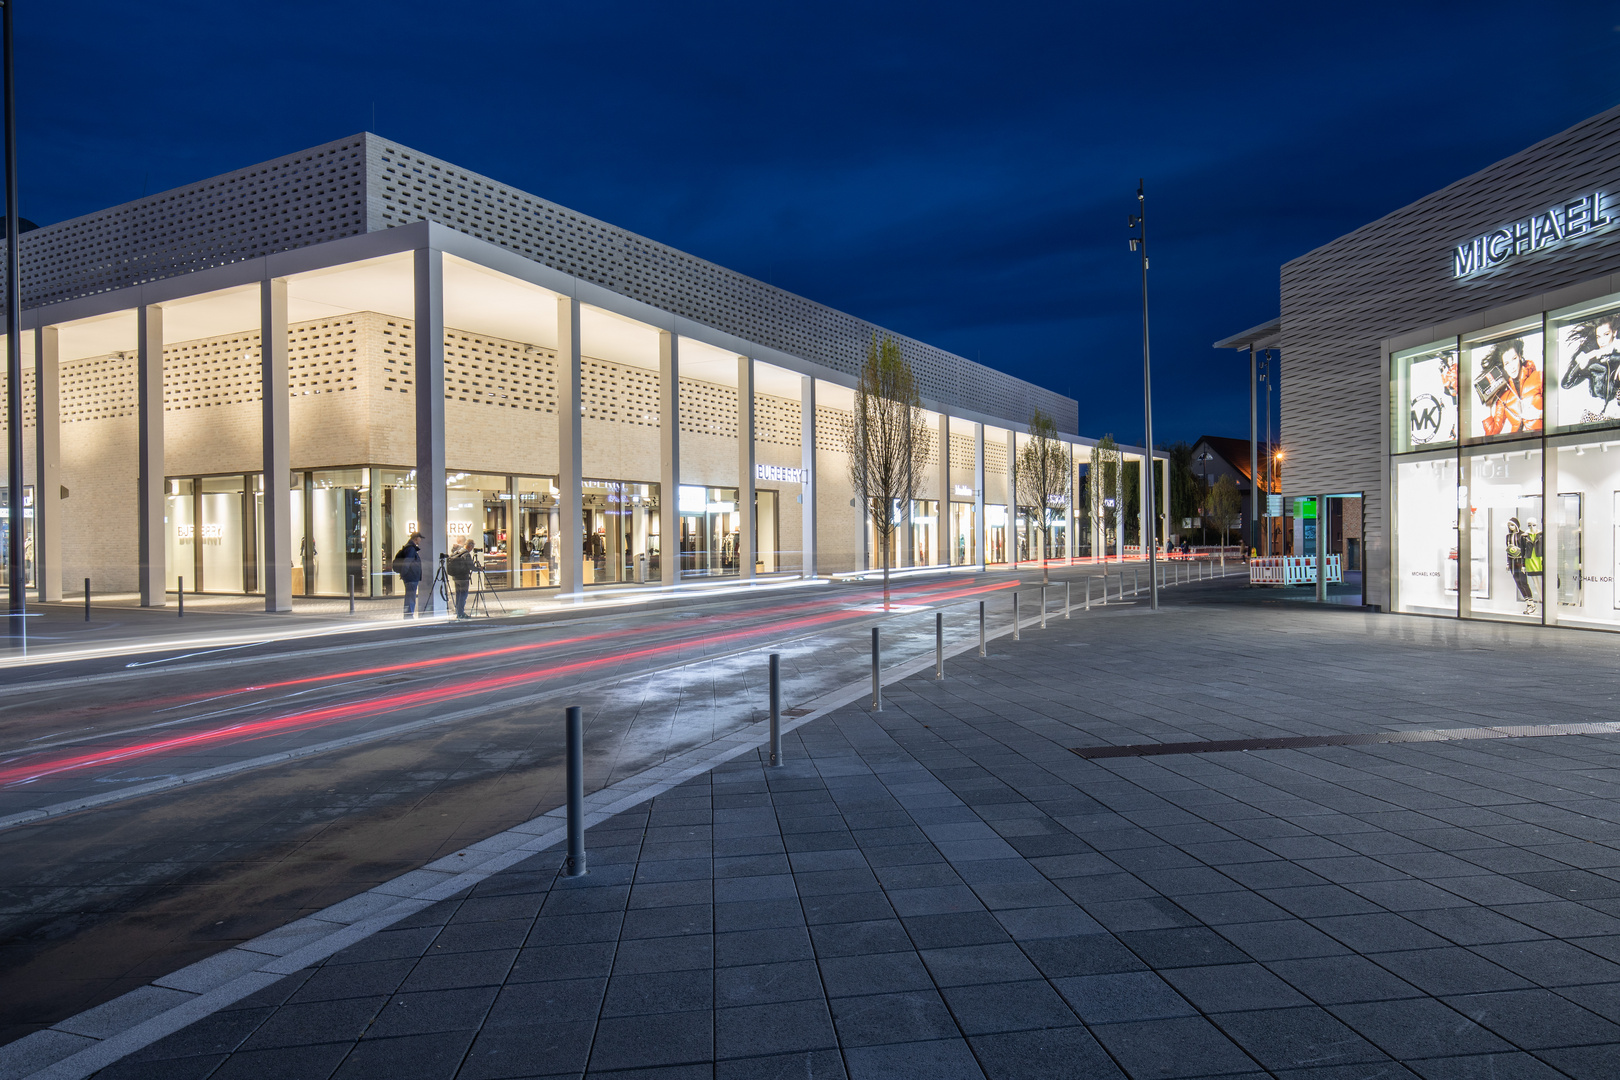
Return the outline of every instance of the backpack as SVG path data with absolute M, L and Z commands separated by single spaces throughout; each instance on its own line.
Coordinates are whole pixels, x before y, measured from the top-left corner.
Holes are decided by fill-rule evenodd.
M 394 573 L 398 575 L 403 576 L 411 560 L 406 556 L 406 548 L 402 548 L 396 555 L 391 564 L 391 568 Z

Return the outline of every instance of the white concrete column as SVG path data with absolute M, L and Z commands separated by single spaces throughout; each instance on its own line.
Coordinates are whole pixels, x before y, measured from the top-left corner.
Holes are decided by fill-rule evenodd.
M 1138 486 L 1139 508 L 1139 546 L 1142 557 L 1146 559 L 1146 543 L 1148 536 L 1148 528 L 1154 509 L 1150 504 L 1146 494 L 1150 476 L 1151 456 L 1145 455 L 1140 459 L 1138 467 L 1139 479 Z
M 1009 429 L 1007 435 L 1007 465 L 1006 480 L 1007 486 L 1006 551 L 1008 564 L 1015 570 L 1018 566 L 1017 491 L 1016 487 L 1017 435 L 1016 431 Z
M 679 423 L 679 336 L 672 332 L 660 331 L 660 353 L 659 400 L 662 465 L 660 480 L 660 551 L 661 585 L 668 588 L 679 582 L 681 556 L 679 537 L 680 434 Z
M 1162 500 L 1162 511 L 1160 517 L 1160 529 L 1158 535 L 1158 539 L 1161 545 L 1167 545 L 1170 532 L 1170 494 L 1168 482 L 1168 458 L 1161 458 L 1156 461 L 1159 480 L 1158 491 Z
M 951 501 L 950 440 L 950 419 L 948 414 L 942 412 L 939 417 L 938 428 L 939 463 L 938 476 L 938 504 L 934 532 L 936 549 L 932 554 L 932 563 L 948 565 L 952 562 L 951 549 L 952 540 L 945 535 L 945 529 L 950 520 Z
M 801 518 L 803 539 L 802 576 L 808 579 L 817 575 L 817 548 L 816 519 L 818 488 L 815 378 L 809 376 L 801 376 L 802 483 L 801 490 Z
M 1113 516 L 1116 528 L 1116 556 L 1118 560 L 1123 561 L 1123 512 L 1125 508 L 1123 501 L 1123 474 L 1125 466 L 1125 462 L 1123 453 L 1116 451 L 1116 479 L 1114 495 L 1115 503 L 1115 511 Z
M 287 282 L 283 279 L 267 279 L 260 283 L 260 344 L 262 415 L 262 436 L 264 565 L 259 568 L 267 613 L 292 611 L 291 569 L 293 560 L 290 485 L 289 366 Z
M 163 607 L 166 603 L 165 499 L 163 329 L 162 308 L 155 305 L 142 305 L 137 310 L 138 452 L 138 582 L 141 606 Z
M 436 607 L 432 583 L 441 555 L 447 553 L 447 526 L 445 440 L 443 256 L 439 250 L 423 248 L 414 251 L 414 377 L 416 397 L 416 503 L 417 529 L 424 535 L 420 547 L 423 577 L 418 596 L 418 614 L 431 613 Z
M 559 578 L 562 596 L 575 598 L 581 597 L 583 580 L 582 417 L 580 304 L 576 298 L 560 297 L 558 301 L 557 328 L 559 447 L 558 507 L 559 517 Z
M 1076 518 L 1075 514 L 1076 498 L 1074 444 L 1066 442 L 1063 456 L 1067 471 L 1067 488 L 1065 502 L 1065 557 L 1068 562 L 1072 563 L 1076 548 Z
M 750 580 L 754 577 L 756 558 L 755 528 L 756 518 L 755 495 L 756 491 L 755 454 L 754 360 L 740 355 L 737 359 L 738 387 L 738 453 L 739 487 L 738 518 L 739 523 L 738 552 L 738 575 L 740 580 Z
M 46 326 L 35 329 L 36 446 L 34 563 L 39 600 L 58 601 L 62 598 L 60 444 L 60 396 L 58 338 L 56 326 Z
M 983 571 L 987 562 L 986 537 L 987 533 L 985 517 L 986 508 L 985 493 L 985 429 L 983 423 L 976 423 L 974 427 L 974 526 L 977 568 Z

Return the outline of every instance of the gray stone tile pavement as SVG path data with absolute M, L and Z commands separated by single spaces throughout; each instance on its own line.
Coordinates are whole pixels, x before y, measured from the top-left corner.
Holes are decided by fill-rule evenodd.
M 851 706 L 792 732 L 782 769 L 747 754 L 589 830 L 590 875 L 559 878 L 555 851 L 536 856 L 104 1069 L 103 1080 L 256 1077 L 504 1080 L 522 1077 L 718 1078 L 1247 1077 L 1330 1080 L 1620 1077 L 1620 736 L 1591 736 L 1083 760 L 1070 745 L 1478 724 L 1483 719 L 1593 719 L 1620 679 L 1589 661 L 1613 639 L 1508 627 L 1431 627 L 1427 621 L 1287 605 L 1287 610 L 1214 607 L 1075 621 L 994 644 L 990 660 L 957 659 L 942 683 L 922 675 L 888 689 L 882 713 Z M 1495 682 L 1502 647 L 1536 658 L 1540 674 Z M 1557 668 L 1584 672 L 1577 694 Z

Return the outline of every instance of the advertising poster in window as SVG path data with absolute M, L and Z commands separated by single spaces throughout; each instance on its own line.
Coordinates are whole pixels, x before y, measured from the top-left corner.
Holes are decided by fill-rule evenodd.
M 1620 404 L 1617 400 L 1617 383 L 1620 379 L 1620 308 L 1611 308 L 1605 311 L 1592 313 L 1556 329 L 1559 357 L 1559 426 L 1572 427 L 1620 421 Z
M 1407 405 L 1409 448 L 1416 449 L 1453 443 L 1457 440 L 1458 390 L 1459 375 L 1456 349 L 1446 349 L 1411 359 L 1407 375 L 1408 397 Z
M 1493 437 L 1541 431 L 1543 418 L 1542 333 L 1536 332 L 1510 334 L 1470 345 L 1469 357 L 1474 400 L 1470 435 L 1476 437 Z

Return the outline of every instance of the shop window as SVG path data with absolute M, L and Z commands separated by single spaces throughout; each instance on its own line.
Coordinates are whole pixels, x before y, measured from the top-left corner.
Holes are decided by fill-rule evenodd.
M 939 524 L 939 502 L 935 500 L 913 500 L 911 517 L 912 545 L 914 565 L 923 566 L 936 565 L 942 561 L 938 547 L 940 531 Z
M 1554 430 L 1575 430 L 1620 424 L 1620 298 L 1610 297 L 1548 314 L 1550 342 L 1549 360 L 1556 349 L 1555 377 L 1548 380 L 1547 424 Z
M 496 589 L 511 587 L 509 555 L 512 493 L 508 476 L 451 471 L 446 477 L 446 551 L 468 545 L 474 549 L 482 575 L 481 587 Z
M 617 583 L 641 583 L 657 579 L 657 558 L 659 546 L 659 484 L 609 480 L 584 480 L 582 484 L 583 546 L 582 580 L 584 584 Z M 735 538 L 731 552 L 735 561 Z
M 1457 441 L 1460 375 L 1457 342 L 1454 338 L 1447 341 L 1398 353 L 1393 357 L 1395 414 L 1391 427 L 1395 452 L 1400 453 L 1453 444 Z
M 552 539 L 560 534 L 558 507 L 558 490 L 554 478 L 517 477 L 515 482 L 516 494 L 516 527 L 519 550 L 519 587 L 528 588 L 550 587 L 558 583 L 560 553 Z
M 34 508 L 34 485 L 25 485 L 23 518 L 24 534 L 24 578 L 26 587 L 35 587 L 35 576 L 34 541 L 35 531 Z M 9 528 L 0 527 L 0 574 L 6 575 L 9 581 L 10 564 Z M 0 486 L 0 519 L 9 511 L 9 489 Z
M 1547 543 L 1542 488 L 1542 452 L 1538 449 L 1515 449 L 1470 453 L 1464 460 L 1463 484 L 1468 496 L 1471 526 L 1467 546 L 1471 567 L 1469 596 L 1462 598 L 1463 615 L 1540 623 L 1548 580 L 1546 569 Z
M 414 469 L 379 467 L 371 469 L 371 538 L 368 578 L 373 596 L 403 595 L 403 586 L 391 569 L 394 556 L 403 549 L 411 533 L 417 530 L 416 473 Z M 295 512 L 294 523 L 300 519 Z
M 1394 546 L 1391 578 L 1395 611 L 1440 615 L 1457 615 L 1459 582 L 1465 575 L 1476 591 L 1487 582 L 1481 566 L 1476 563 L 1463 573 L 1459 563 L 1457 463 L 1454 455 L 1399 459 L 1395 467 L 1396 542 Z
M 1543 425 L 1544 400 L 1542 319 L 1539 315 L 1532 319 L 1493 329 L 1461 341 L 1470 393 L 1461 404 L 1469 437 L 1474 440 L 1539 434 Z
M 975 507 L 973 502 L 951 502 L 950 507 L 950 518 L 949 525 L 952 565 L 974 565 L 978 562 L 977 541 L 974 525 L 975 515 Z
M 1546 621 L 1569 625 L 1613 629 L 1620 625 L 1620 595 L 1615 585 L 1620 576 L 1620 442 L 1588 438 L 1565 438 L 1549 451 L 1546 480 L 1547 490 L 1558 494 L 1550 497 L 1544 556 L 1544 587 L 1549 607 Z

